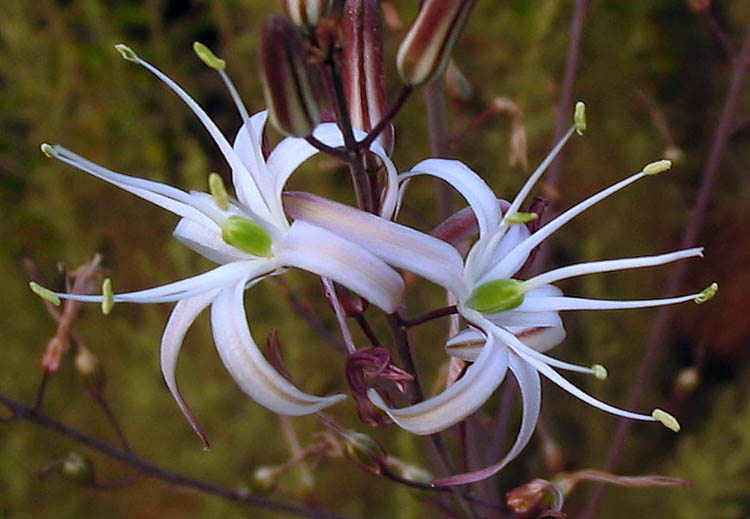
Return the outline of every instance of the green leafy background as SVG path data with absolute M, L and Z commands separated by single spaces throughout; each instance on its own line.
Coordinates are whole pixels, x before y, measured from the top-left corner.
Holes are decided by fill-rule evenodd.
M 22 259 L 33 258 L 52 286 L 62 287 L 57 262 L 73 268 L 100 251 L 119 291 L 156 285 L 204 271 L 210 265 L 169 237 L 176 218 L 157 208 L 40 154 L 40 142 L 60 143 L 112 169 L 192 189 L 203 189 L 210 170 L 226 174 L 228 168 L 198 122 L 172 93 L 141 68 L 122 60 L 111 46 L 124 41 L 179 82 L 203 104 L 229 136 L 240 122 L 217 76 L 193 56 L 192 41 L 202 40 L 228 60 L 230 72 L 252 112 L 263 107 L 257 62 L 258 30 L 265 15 L 282 10 L 277 3 L 253 0 L 203 1 L 4 0 L 0 22 L 0 280 L 2 289 L 0 391 L 32 403 L 41 372 L 39 357 L 56 328 L 39 299 L 28 290 Z M 549 240 L 551 264 L 664 252 L 676 248 L 689 219 L 733 65 L 701 16 L 684 0 L 592 1 L 585 28 L 574 98 L 587 101 L 590 130 L 567 148 L 559 192 L 563 208 L 661 157 L 669 143 L 654 125 L 643 96 L 659 108 L 684 158 L 668 174 L 642 182 L 587 212 Z M 707 247 L 705 260 L 692 260 L 685 291 L 699 290 L 716 279 L 724 290 L 707 306 L 684 305 L 676 310 L 662 354 L 646 389 L 642 411 L 661 405 L 675 410 L 684 428 L 678 436 L 652 424 L 635 424 L 618 471 L 625 474 L 659 473 L 691 479 L 692 489 L 609 489 L 599 517 L 741 518 L 750 514 L 750 436 L 747 295 L 750 284 L 750 245 L 746 232 L 750 195 L 750 95 L 745 87 L 700 240 Z M 76 327 L 107 369 L 109 399 L 138 453 L 163 465 L 233 487 L 245 487 L 254 468 L 281 463 L 289 456 L 278 418 L 239 393 L 215 353 L 205 315 L 189 334 L 178 368 L 183 392 L 209 433 L 213 448 L 205 452 L 162 383 L 158 358 L 159 338 L 170 309 L 165 305 L 120 305 L 106 318 L 92 305 L 83 311 Z M 504 2 L 480 1 L 455 52 L 456 62 L 476 91 L 472 102 L 449 102 L 451 121 L 460 130 L 496 96 L 510 97 L 524 111 L 531 165 L 538 163 L 550 147 L 573 6 L 572 0 L 512 0 Z M 39 483 L 38 470 L 74 449 L 91 457 L 103 482 L 129 475 L 129 469 L 29 424 L 0 424 L 0 517 L 277 517 L 277 513 L 246 509 L 209 496 L 181 491 L 151 479 L 108 494 L 79 488 L 54 477 Z M 656 314 L 654 310 L 566 314 L 568 338 L 554 353 L 567 360 L 608 365 L 611 378 L 604 382 L 574 377 L 582 387 L 613 404 L 624 404 Z M 288 366 L 307 391 L 322 393 L 344 390 L 343 358 L 292 312 L 272 280 L 249 290 L 246 303 L 257 340 L 278 327 Z M 344 459 L 329 459 L 317 466 L 310 501 L 332 510 L 367 517 L 421 517 L 432 509 L 422 496 L 364 473 Z M 559 447 L 565 470 L 600 467 L 618 421 L 545 383 L 542 416 L 548 437 Z M 508 165 L 510 125 L 500 117 L 468 135 L 456 152 L 503 196 L 512 197 L 526 173 Z M 114 443 L 116 439 L 67 360 L 51 382 L 45 408 L 52 416 Z M 566 293 L 593 297 L 644 298 L 661 296 L 672 266 L 644 271 L 601 275 L 563 284 Z M 396 164 L 402 172 L 430 154 L 423 98 L 418 94 L 397 118 Z M 358 422 L 351 399 L 330 411 L 344 425 L 373 435 L 393 454 L 419 466 L 431 466 L 426 442 L 393 428 L 375 431 Z M 350 202 L 352 196 L 345 171 L 319 159 L 294 177 L 291 185 Z M 501 493 L 535 477 L 550 477 L 538 434 L 521 457 L 490 484 Z M 426 229 L 439 222 L 432 184 L 420 179 L 410 191 L 403 220 Z M 712 10 L 737 48 L 750 15 L 750 3 L 715 0 Z M 439 323 L 413 334 L 424 373 L 435 373 L 444 359 Z M 313 276 L 291 272 L 286 281 L 335 332 L 334 322 Z M 696 363 L 702 357 L 699 386 L 689 395 L 676 396 L 672 385 L 679 371 Z M 439 291 L 410 291 L 410 313 L 442 304 Z M 394 96 L 399 86 L 393 62 L 399 34 L 386 31 L 389 90 Z M 314 441 L 319 425 L 310 417 L 292 421 L 303 445 Z M 279 500 L 301 492 L 297 472 L 284 476 Z M 584 502 L 590 488 L 582 484 L 565 507 L 573 514 Z M 414 1 L 393 2 L 405 23 L 415 15 Z M 499 393 L 486 405 L 480 423 L 498 414 Z M 383 332 L 383 321 L 372 311 L 374 323 Z

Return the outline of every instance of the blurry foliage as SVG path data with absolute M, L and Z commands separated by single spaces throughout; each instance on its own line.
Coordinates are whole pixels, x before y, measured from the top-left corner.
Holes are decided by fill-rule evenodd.
M 229 70 L 252 112 L 263 107 L 256 65 L 257 33 L 263 16 L 281 9 L 267 0 L 192 1 L 4 0 L 0 26 L 0 285 L 3 289 L 1 390 L 30 403 L 38 381 L 40 352 L 55 329 L 41 303 L 27 288 L 22 258 L 34 258 L 52 286 L 59 287 L 58 260 L 73 268 L 100 251 L 119 291 L 155 285 L 203 271 L 209 264 L 168 237 L 176 219 L 157 208 L 41 155 L 40 142 L 58 142 L 109 168 L 191 189 L 203 189 L 208 171 L 229 175 L 227 167 L 202 128 L 178 99 L 144 70 L 121 59 L 111 46 L 125 41 L 191 92 L 230 136 L 240 123 L 217 76 L 192 55 L 191 42 L 201 39 L 229 61 Z M 675 248 L 687 222 L 728 81 L 730 63 L 716 39 L 684 0 L 591 2 L 574 95 L 588 104 L 589 132 L 568 146 L 559 192 L 564 207 L 659 158 L 671 143 L 653 124 L 650 113 L 635 91 L 642 91 L 662 113 L 685 160 L 666 176 L 641 182 L 577 219 L 552 239 L 551 262 L 556 265 L 592 259 L 663 252 Z M 702 288 L 716 276 L 726 291 L 709 305 L 677 309 L 673 336 L 646 396 L 645 410 L 669 400 L 676 372 L 697 362 L 698 347 L 706 353 L 701 386 L 676 409 L 685 429 L 678 437 L 651 424 L 636 425 L 621 465 L 624 474 L 662 472 L 694 480 L 692 490 L 610 490 L 601 517 L 631 517 L 637 513 L 681 517 L 739 517 L 747 514 L 750 462 L 747 363 L 748 321 L 739 315 L 748 293 L 746 224 L 750 194 L 748 121 L 730 139 L 703 240 L 708 246 L 705 262 L 693 262 L 688 290 Z M 167 466 L 232 486 L 244 486 L 256 466 L 283 463 L 289 454 L 277 418 L 239 393 L 215 354 L 205 315 L 188 335 L 179 366 L 181 388 L 212 439 L 213 450 L 205 453 L 162 384 L 158 361 L 159 338 L 169 310 L 166 306 L 119 306 L 105 319 L 94 305 L 83 312 L 77 328 L 108 369 L 110 399 L 138 453 Z M 454 58 L 476 92 L 474 100 L 450 106 L 455 128 L 463 128 L 497 96 L 509 97 L 523 109 L 532 166 L 549 150 L 569 31 L 573 0 L 479 1 Z M 56 479 L 38 483 L 36 471 L 74 447 L 70 442 L 25 424 L 0 425 L 0 517 L 276 517 L 272 512 L 246 510 L 214 498 L 180 492 L 151 480 L 108 494 L 75 489 Z M 601 362 L 611 369 L 607 382 L 578 378 L 574 380 L 608 402 L 623 404 L 655 314 L 654 310 L 566 314 L 568 340 L 554 352 L 559 357 L 586 364 Z M 247 293 L 248 312 L 259 344 L 272 328 L 279 327 L 286 362 L 307 391 L 322 393 L 343 389 L 343 359 L 291 311 L 269 279 Z M 315 498 L 329 509 L 369 517 L 421 517 L 428 506 L 405 489 L 365 474 L 343 460 L 333 459 L 315 467 Z M 618 421 L 545 384 L 544 421 L 563 452 L 566 470 L 599 466 Z M 500 193 L 514 194 L 526 174 L 507 165 L 511 126 L 501 118 L 470 133 L 456 152 Z M 114 442 L 109 425 L 92 406 L 68 361 L 52 381 L 45 408 L 55 417 Z M 671 270 L 665 268 L 567 281 L 562 288 L 572 295 L 619 298 L 658 297 Z M 417 95 L 397 119 L 396 163 L 403 172 L 430 153 L 422 97 Z M 426 443 L 394 428 L 374 431 L 358 423 L 351 400 L 330 411 L 343 425 L 365 431 L 407 462 L 430 465 Z M 321 159 L 294 177 L 292 186 L 351 202 L 347 176 Z M 438 222 L 431 183 L 419 179 L 409 193 L 402 221 L 427 229 Z M 502 491 L 534 478 L 547 475 L 536 442 L 493 483 Z M 441 322 L 414 333 L 422 372 L 435 374 L 444 357 Z M 334 322 L 313 276 L 292 272 L 285 280 L 330 326 Z M 736 44 L 750 13 L 749 2 L 715 1 L 714 12 Z M 409 295 L 415 312 L 443 302 L 433 288 Z M 128 475 L 128 470 L 93 454 L 102 479 Z M 292 421 L 304 445 L 319 428 L 313 417 Z M 413 0 L 393 2 L 405 21 L 414 14 Z M 747 88 L 739 103 L 738 122 L 750 114 Z M 299 482 L 292 471 L 281 484 L 295 494 Z M 387 34 L 387 51 L 393 56 L 400 35 Z M 399 85 L 391 62 L 387 72 L 393 93 Z M 485 408 L 496 416 L 499 394 Z

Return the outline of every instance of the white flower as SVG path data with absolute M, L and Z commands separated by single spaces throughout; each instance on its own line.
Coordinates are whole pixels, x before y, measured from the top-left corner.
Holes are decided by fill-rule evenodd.
M 533 233 L 515 222 L 524 221 L 528 216 L 518 211 L 535 183 L 577 127 L 573 126 L 564 138 L 531 176 L 511 204 L 500 201 L 478 175 L 457 160 L 427 159 L 399 178 L 405 181 L 416 175 L 431 175 L 448 182 L 464 196 L 474 213 L 479 234 L 464 261 L 454 247 L 436 238 L 403 226 L 306 193 L 288 194 L 287 208 L 292 217 L 326 227 L 344 237 L 360 244 L 392 265 L 414 272 L 446 288 L 456 296 L 458 311 L 470 326 L 447 342 L 447 353 L 473 362 L 459 380 L 437 396 L 401 409 L 390 408 L 375 390 L 369 393 L 370 399 L 402 427 L 417 434 L 432 434 L 459 422 L 479 408 L 501 383 L 508 368 L 517 379 L 523 399 L 524 411 L 519 434 L 509 453 L 499 462 L 476 473 L 454 476 L 436 484 L 461 484 L 485 478 L 495 473 L 519 454 L 531 437 L 539 415 L 541 395 L 540 374 L 587 403 L 611 413 L 633 419 L 661 422 L 673 429 L 680 428 L 675 419 L 660 409 L 647 416 L 619 409 L 598 400 L 576 387 L 557 372 L 555 368 L 588 373 L 604 379 L 607 371 L 601 366 L 581 367 L 558 360 L 542 353 L 563 341 L 565 332 L 558 312 L 566 310 L 636 308 L 664 305 L 693 300 L 700 303 L 712 296 L 716 289 L 715 285 L 701 293 L 681 297 L 638 301 L 611 301 L 565 297 L 551 282 L 592 273 L 659 265 L 694 256 L 702 256 L 702 249 L 696 248 L 662 255 L 583 263 L 553 270 L 524 281 L 513 278 L 535 247 L 570 220 L 601 200 L 639 179 L 669 169 L 668 160 L 649 164 L 640 172 L 594 195 L 563 213 Z M 369 228 L 367 233 L 356 232 L 362 228 Z
M 124 57 L 145 67 L 165 83 L 188 105 L 208 131 L 231 167 L 236 198 L 229 197 L 218 175 L 211 177 L 211 194 L 192 191 L 188 193 L 164 184 L 120 174 L 95 164 L 60 146 L 42 145 L 45 153 L 181 216 L 173 235 L 194 251 L 221 265 L 209 272 L 155 288 L 110 296 L 88 296 L 58 294 L 61 298 L 100 302 L 111 297 L 114 302 L 154 303 L 177 302 L 164 332 L 161 347 L 161 364 L 166 383 L 188 420 L 205 442 L 205 436 L 199 424 L 180 395 L 175 378 L 177 357 L 185 334 L 199 313 L 210 305 L 213 336 L 219 354 L 227 369 L 242 390 L 260 404 L 279 414 L 301 415 L 315 412 L 343 399 L 344 395 L 321 397 L 305 394 L 280 375 L 264 357 L 253 341 L 245 314 L 243 296 L 244 290 L 268 276 L 283 273 L 288 267 L 295 267 L 335 280 L 389 313 L 395 311 L 401 302 L 404 286 L 402 277 L 375 255 L 319 226 L 302 221 L 289 224 L 284 212 L 281 195 L 285 183 L 294 170 L 318 151 L 303 139 L 287 138 L 280 142 L 265 160 L 260 145 L 267 115 L 265 111 L 250 117 L 225 73 L 220 71 L 240 111 L 244 123 L 231 146 L 214 123 L 189 95 L 160 71 L 137 56 L 126 46 L 116 46 Z M 371 150 L 378 155 L 386 166 L 389 183 L 382 201 L 382 214 L 389 216 L 394 212 L 397 195 L 396 169 L 379 143 L 373 143 Z M 315 130 L 314 137 L 330 146 L 343 146 L 342 135 L 334 124 L 322 124 Z

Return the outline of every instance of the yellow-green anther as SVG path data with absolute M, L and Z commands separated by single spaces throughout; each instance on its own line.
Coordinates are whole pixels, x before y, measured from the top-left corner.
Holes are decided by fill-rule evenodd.
M 249 219 L 235 215 L 227 219 L 222 228 L 222 238 L 228 244 L 240 250 L 256 256 L 269 257 L 273 256 L 272 247 L 272 240 L 268 232 L 255 222 Z
M 661 173 L 670 169 L 672 165 L 671 161 L 667 159 L 664 159 L 650 163 L 643 168 L 643 173 L 647 175 L 656 175 Z
M 591 366 L 592 373 L 597 379 L 601 380 L 605 380 L 608 376 L 608 371 L 603 365 L 599 364 L 595 364 Z
M 681 427 L 679 423 L 675 417 L 667 412 L 660 409 L 655 409 L 651 414 L 652 418 L 653 418 L 661 423 L 666 427 L 675 432 L 679 432 Z
M 467 303 L 467 306 L 483 313 L 495 313 L 510 310 L 517 307 L 523 303 L 525 294 L 523 282 L 515 279 L 501 279 L 485 283 L 476 288 Z
M 397 69 L 405 84 L 415 86 L 425 83 L 440 74 L 448 64 L 453 46 L 466 22 L 476 0 L 424 0 L 417 17 L 400 45 L 397 55 Z
M 219 174 L 214 172 L 210 174 L 208 179 L 209 189 L 214 201 L 219 208 L 225 211 L 229 209 L 229 196 L 226 187 L 222 178 Z
M 289 136 L 304 137 L 310 136 L 320 120 L 320 114 L 310 79 L 306 53 L 298 29 L 286 18 L 277 15 L 266 18 L 262 27 L 260 57 L 264 96 L 269 110 L 270 121 L 282 133 Z
M 110 278 L 105 278 L 102 284 L 102 295 L 101 310 L 104 315 L 109 315 L 114 305 L 114 295 L 112 286 L 112 282 Z
M 331 0 L 283 0 L 282 5 L 285 12 L 294 24 L 303 27 L 316 26 L 321 18 L 326 15 L 330 7 Z
M 126 45 L 122 44 L 118 44 L 114 46 L 116 50 L 120 53 L 123 59 L 134 62 L 138 62 L 138 58 L 135 52 L 131 48 Z
M 521 224 L 530 222 L 535 220 L 539 218 L 539 215 L 537 213 L 523 212 L 516 212 L 511 215 L 506 216 L 505 219 L 506 223 L 513 225 L 514 224 Z
M 43 299 L 57 306 L 59 306 L 61 303 L 59 296 L 52 291 L 44 287 L 33 281 L 32 280 L 29 284 L 30 289 L 37 295 Z
M 701 292 L 694 300 L 695 303 L 700 304 L 707 302 L 715 296 L 719 289 L 718 283 L 713 283 Z
M 574 123 L 576 132 L 581 136 L 587 128 L 587 122 L 585 110 L 585 104 L 580 101 L 575 104 L 574 119 Z
M 47 143 L 43 143 L 40 147 L 41 150 L 44 155 L 49 158 L 53 158 L 57 155 L 53 146 Z
M 216 70 L 224 70 L 226 67 L 226 61 L 216 56 L 205 44 L 195 41 L 193 44 L 193 49 L 197 56 L 208 66 Z

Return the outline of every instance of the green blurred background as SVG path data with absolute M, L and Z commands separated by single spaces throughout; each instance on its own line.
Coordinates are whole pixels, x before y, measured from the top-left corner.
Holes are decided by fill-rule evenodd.
M 0 21 L 0 273 L 2 286 L 0 391 L 32 403 L 41 374 L 40 355 L 56 328 L 39 299 L 28 290 L 23 258 L 35 260 L 51 286 L 62 287 L 58 261 L 73 269 L 100 251 L 119 291 L 157 285 L 206 270 L 209 264 L 169 237 L 176 219 L 160 209 L 40 154 L 40 142 L 59 143 L 109 168 L 191 189 L 204 189 L 208 171 L 228 172 L 223 159 L 188 109 L 147 71 L 122 60 L 112 46 L 123 41 L 168 74 L 198 99 L 229 136 L 240 122 L 219 78 L 192 54 L 192 41 L 204 41 L 229 62 L 228 70 L 252 112 L 263 107 L 257 64 L 258 30 L 265 15 L 282 10 L 276 2 L 252 0 L 200 1 L 3 0 Z M 574 98 L 587 101 L 590 130 L 567 148 L 559 192 L 563 208 L 622 178 L 676 146 L 684 157 L 668 174 L 638 184 L 586 213 L 550 240 L 550 264 L 665 252 L 676 248 L 689 217 L 728 84 L 731 62 L 704 20 L 683 0 L 594 0 L 586 22 Z M 684 429 L 678 436 L 650 423 L 635 425 L 618 473 L 661 473 L 693 480 L 693 489 L 609 489 L 599 517 L 741 518 L 750 514 L 749 320 L 743 315 L 750 286 L 750 243 L 745 229 L 750 215 L 750 89 L 744 88 L 700 243 L 706 247 L 705 260 L 692 260 L 685 294 L 718 280 L 723 291 L 707 306 L 683 305 L 677 311 L 641 410 L 667 405 L 677 413 Z M 185 395 L 207 430 L 214 448 L 204 451 L 160 379 L 158 344 L 170 307 L 120 305 L 106 318 L 93 305 L 84 309 L 76 327 L 107 369 L 109 399 L 138 453 L 163 465 L 233 487 L 245 486 L 254 468 L 285 462 L 289 453 L 278 418 L 241 394 L 215 355 L 205 315 L 188 336 L 177 372 Z M 456 62 L 476 91 L 472 102 L 450 101 L 451 121 L 460 130 L 496 96 L 511 98 L 524 112 L 532 167 L 550 147 L 573 7 L 572 0 L 503 1 L 480 1 L 455 52 Z M 103 481 L 129 475 L 128 469 L 27 423 L 0 424 L 0 517 L 277 517 L 276 513 L 246 508 L 150 480 L 108 494 L 79 489 L 55 477 L 40 484 L 37 472 L 72 449 L 90 455 Z M 574 382 L 613 404 L 623 405 L 657 311 L 571 313 L 564 316 L 569 337 L 554 353 L 567 360 L 610 367 L 607 383 L 576 377 Z M 273 281 L 265 281 L 247 293 L 248 312 L 259 344 L 272 328 L 279 328 L 287 364 L 306 390 L 320 394 L 345 389 L 342 357 L 294 315 Z M 315 468 L 314 501 L 329 509 L 371 518 L 418 517 L 433 509 L 407 489 L 363 473 L 344 459 L 328 459 Z M 545 383 L 542 418 L 548 439 L 558 446 L 566 470 L 600 467 L 618 421 Z M 501 117 L 469 134 L 456 152 L 502 196 L 511 197 L 525 178 L 523 169 L 507 166 L 511 125 Z M 45 409 L 54 417 L 115 443 L 116 439 L 101 412 L 92 405 L 68 358 L 50 384 Z M 569 281 L 561 287 L 569 294 L 613 298 L 661 297 L 671 266 L 640 272 L 610 274 Z M 397 142 L 394 159 L 401 172 L 430 154 L 422 96 L 415 96 L 396 120 Z M 373 435 L 392 453 L 411 463 L 429 467 L 426 443 L 394 428 L 376 431 L 358 422 L 351 399 L 330 411 L 342 424 Z M 351 201 L 346 172 L 320 159 L 294 177 L 292 187 Z M 551 477 L 537 435 L 521 457 L 492 482 L 503 492 L 535 477 Z M 422 181 L 410 190 L 404 220 L 427 229 L 438 222 L 431 183 Z M 747 1 L 715 1 L 712 11 L 737 48 L 750 14 Z M 313 276 L 293 272 L 284 279 L 335 332 L 334 322 Z M 433 373 L 444 359 L 440 323 L 416 332 L 420 364 Z M 676 376 L 700 360 L 700 381 L 695 391 L 679 397 L 672 388 Z M 392 96 L 399 89 L 393 59 L 400 35 L 387 29 L 388 79 Z M 292 421 L 303 445 L 311 443 L 320 427 L 312 417 Z M 412 295 L 413 313 L 442 303 L 435 290 Z M 300 493 L 298 473 L 284 476 L 278 498 Z M 406 24 L 415 15 L 414 1 L 392 2 Z M 569 500 L 571 512 L 584 502 L 589 489 L 583 485 Z M 655 110 L 663 116 L 674 142 L 653 123 Z M 496 416 L 500 392 L 485 406 L 486 416 Z

